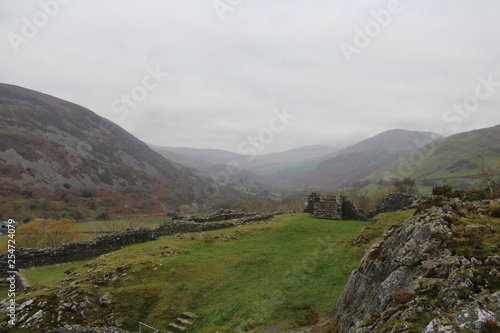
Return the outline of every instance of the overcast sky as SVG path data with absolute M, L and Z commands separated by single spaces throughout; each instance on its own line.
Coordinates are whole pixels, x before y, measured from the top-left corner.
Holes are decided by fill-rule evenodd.
M 156 145 L 222 149 L 239 152 L 253 145 L 262 153 L 281 151 L 307 145 L 324 144 L 343 146 L 393 128 L 439 132 L 446 135 L 499 124 L 500 86 L 500 0 L 462 1 L 425 1 L 241 0 L 0 0 L 0 82 L 12 84 L 43 92 L 81 105 L 115 122 L 142 140 Z

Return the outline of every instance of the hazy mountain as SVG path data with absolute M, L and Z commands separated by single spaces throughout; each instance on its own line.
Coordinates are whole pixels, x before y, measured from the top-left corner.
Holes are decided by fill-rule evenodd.
M 441 137 L 441 136 L 435 133 L 428 132 L 412 131 L 401 129 L 392 129 L 394 130 L 389 130 L 376 135 L 370 138 L 359 142 L 342 150 L 341 153 L 357 151 L 368 151 L 374 149 L 381 149 L 389 151 L 410 151 L 419 148 L 428 143 Z
M 235 162 L 240 170 L 234 179 L 252 179 L 251 183 L 255 182 L 273 184 L 289 177 L 305 171 L 310 170 L 316 166 L 322 156 L 330 154 L 339 150 L 339 148 L 325 145 L 320 145 L 306 146 L 282 152 L 254 156 L 242 155 L 227 151 L 214 149 L 200 149 L 180 147 L 161 147 L 150 144 L 150 147 L 165 157 L 179 164 L 197 169 L 204 172 L 211 172 L 220 171 L 226 168 L 228 164 L 233 165 Z M 243 177 L 240 173 L 246 173 Z
M 246 163 L 246 168 L 260 175 L 272 175 L 278 172 L 282 173 L 285 170 L 292 171 L 293 173 L 302 171 L 304 163 L 308 165 L 321 158 L 324 156 L 338 152 L 341 148 L 325 145 L 310 145 L 282 152 L 255 156 L 255 157 Z
M 3 196 L 28 191 L 34 193 L 54 193 L 58 191 L 78 197 L 77 191 L 88 190 L 95 191 L 88 196 L 98 197 L 99 191 L 136 193 L 136 202 L 128 205 L 132 207 L 143 199 L 148 200 L 150 208 L 162 205 L 167 208 L 195 201 L 197 195 L 209 178 L 201 178 L 185 168 L 169 161 L 152 150 L 145 144 L 115 124 L 82 107 L 51 96 L 12 85 L 0 84 L 0 181 Z M 149 193 L 143 198 L 138 193 Z M 112 200 L 120 200 L 120 195 Z
M 201 158 L 184 153 L 182 148 L 172 148 L 156 146 L 149 144 L 150 148 L 157 152 L 164 157 L 174 162 L 182 165 L 187 167 L 194 168 L 200 170 L 207 167 L 212 164 L 208 162 Z M 185 148 L 186 150 L 189 148 Z
M 172 156 L 172 160 L 179 159 L 181 160 L 186 158 L 186 156 L 190 157 L 192 162 L 195 160 L 203 166 L 215 164 L 225 164 L 230 161 L 234 160 L 240 162 L 247 158 L 246 156 L 223 150 L 217 149 L 202 149 L 183 147 L 170 147 L 150 146 L 155 150 L 165 156 Z M 176 153 L 178 154 L 172 154 L 172 152 Z
M 164 156 L 180 164 L 200 169 L 206 168 L 209 165 L 226 164 L 230 162 L 238 162 L 239 166 L 252 172 L 259 174 L 268 174 L 290 166 L 295 163 L 329 154 L 339 150 L 339 148 L 325 145 L 315 145 L 302 147 L 283 152 L 252 156 L 239 154 L 223 150 L 215 149 L 201 149 L 182 147 L 163 147 L 150 145 L 150 147 Z
M 281 186 L 296 188 L 306 187 L 324 190 L 333 190 L 350 185 L 357 182 L 398 159 L 402 155 L 412 150 L 432 141 L 434 137 L 439 137 L 432 133 L 395 129 L 384 132 L 345 148 L 337 152 L 320 158 L 314 169 L 305 172 L 294 177 L 289 177 Z

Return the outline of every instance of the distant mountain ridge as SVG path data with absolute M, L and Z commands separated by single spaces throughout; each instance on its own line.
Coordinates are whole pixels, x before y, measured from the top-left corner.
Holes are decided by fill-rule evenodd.
M 342 152 L 364 151 L 375 149 L 383 149 L 389 151 L 410 151 L 419 148 L 428 143 L 441 137 L 440 135 L 430 132 L 412 131 L 401 129 L 392 129 L 394 130 L 389 130 L 376 135 L 370 138 L 359 142 L 349 147 L 345 148 Z
M 440 136 L 436 134 L 428 132 L 412 131 L 400 129 L 386 131 L 352 145 L 332 154 L 323 157 L 314 169 L 295 177 L 291 178 L 285 181 L 286 186 L 297 187 L 309 187 L 327 191 L 338 189 L 344 187 L 348 187 L 393 162 L 406 153 L 427 144 Z
M 432 141 L 441 136 L 428 132 L 411 131 L 402 129 L 393 129 L 379 134 L 342 149 L 324 145 L 307 146 L 283 152 L 256 156 L 250 159 L 246 156 L 220 150 L 184 148 L 158 147 L 151 147 L 166 157 L 184 165 L 193 167 L 205 172 L 224 169 L 224 163 L 231 161 L 236 161 L 246 173 L 251 174 L 250 178 L 256 181 L 288 189 L 293 188 L 298 189 L 306 187 L 327 190 L 331 190 L 347 186 L 364 178 L 398 159 L 399 157 Z
M 202 149 L 183 147 L 166 147 L 154 145 L 148 145 L 154 150 L 161 154 L 165 157 L 180 164 L 201 169 L 207 167 L 208 165 L 225 164 L 232 161 L 238 162 L 241 167 L 258 174 L 266 173 L 279 170 L 284 166 L 287 166 L 292 163 L 299 162 L 307 159 L 320 157 L 337 151 L 340 149 L 331 146 L 321 145 L 306 146 L 282 152 L 253 156 L 244 155 L 218 149 Z

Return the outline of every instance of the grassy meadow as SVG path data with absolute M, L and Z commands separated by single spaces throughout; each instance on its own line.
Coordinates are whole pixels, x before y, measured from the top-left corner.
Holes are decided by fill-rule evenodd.
M 259 223 L 201 233 L 190 233 L 164 237 L 154 241 L 127 246 L 120 250 L 92 260 L 93 264 L 104 274 L 125 270 L 125 275 L 112 283 L 95 285 L 96 273 L 82 262 L 22 271 L 35 290 L 57 287 L 65 272 L 72 267 L 84 281 L 78 287 L 101 295 L 108 294 L 112 300 L 116 318 L 126 329 L 137 330 L 137 323 L 140 321 L 163 330 L 183 312 L 188 311 L 196 314 L 197 318 L 190 332 L 234 332 L 243 331 L 262 332 L 272 326 L 278 331 L 312 323 L 332 310 L 346 283 L 352 270 L 357 267 L 364 250 L 369 244 L 353 246 L 352 242 L 364 231 L 371 238 L 382 232 L 383 226 L 375 228 L 365 221 L 342 221 L 320 220 L 301 214 L 281 216 L 266 223 Z

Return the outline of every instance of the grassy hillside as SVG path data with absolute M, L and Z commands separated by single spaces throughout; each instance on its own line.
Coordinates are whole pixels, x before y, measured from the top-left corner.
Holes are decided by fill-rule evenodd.
M 350 244 L 358 237 L 362 229 L 370 226 L 369 222 L 317 220 L 305 215 L 287 215 L 267 223 L 260 223 L 199 234 L 187 234 L 165 237 L 155 241 L 128 246 L 119 251 L 103 256 L 86 264 L 76 264 L 65 282 L 59 282 L 64 273 L 62 268 L 48 271 L 46 267 L 24 272 L 36 290 L 41 290 L 38 299 L 54 300 L 53 293 L 71 283 L 84 292 L 86 297 L 98 299 L 103 295 L 109 295 L 113 305 L 102 308 L 101 319 L 114 313 L 116 319 L 128 329 L 137 330 L 138 320 L 163 329 L 183 312 L 188 311 L 198 316 L 190 332 L 228 332 L 247 331 L 260 332 L 272 326 L 282 331 L 289 327 L 314 323 L 319 317 L 328 314 L 342 290 L 352 270 L 358 266 L 364 247 L 354 247 Z M 120 274 L 114 282 L 103 277 L 114 275 L 118 270 Z M 100 324 L 98 320 L 86 324 Z M 49 275 L 44 279 L 37 278 L 43 275 Z
M 393 178 L 400 178 L 408 176 L 417 179 L 421 190 L 428 191 L 435 185 L 450 185 L 460 188 L 479 186 L 480 181 L 477 176 L 478 170 L 469 161 L 470 157 L 478 153 L 484 153 L 487 161 L 494 162 L 500 157 L 500 125 L 493 127 L 467 132 L 440 139 L 419 150 L 411 152 L 399 160 L 365 178 L 375 183 L 381 179 L 389 180 Z

